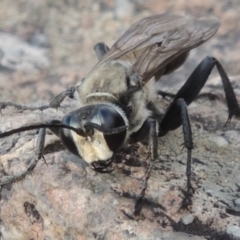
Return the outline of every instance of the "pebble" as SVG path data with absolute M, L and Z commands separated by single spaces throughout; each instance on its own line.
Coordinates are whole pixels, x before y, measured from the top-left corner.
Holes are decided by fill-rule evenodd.
M 186 225 L 191 224 L 193 222 L 194 218 L 194 216 L 192 214 L 188 213 L 182 216 L 182 222 Z
M 228 225 L 226 231 L 227 233 L 232 235 L 236 237 L 240 237 L 240 227 L 238 226 L 232 225 Z

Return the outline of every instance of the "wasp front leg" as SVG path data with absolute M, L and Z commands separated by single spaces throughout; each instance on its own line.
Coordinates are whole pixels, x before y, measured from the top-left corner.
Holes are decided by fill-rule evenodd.
M 73 100 L 74 96 L 75 89 L 76 88 L 72 87 L 66 90 L 54 97 L 48 105 L 45 105 L 37 107 L 31 106 L 27 106 L 19 104 L 9 101 L 4 102 L 0 102 L 0 114 L 3 108 L 4 109 L 8 107 L 13 107 L 18 110 L 25 111 L 23 110 L 28 110 L 33 111 L 38 110 L 42 111 L 47 109 L 50 108 L 54 108 L 56 109 L 60 107 L 60 105 L 66 97 L 72 98 Z M 101 60 L 108 51 L 109 51 L 109 47 L 104 43 L 100 42 L 101 43 L 97 43 L 94 47 L 95 52 L 97 56 L 98 60 Z
M 38 110 L 42 111 L 49 108 L 54 108 L 56 109 L 60 107 L 60 105 L 67 96 L 70 98 L 74 98 L 75 87 L 72 87 L 68 89 L 59 94 L 52 99 L 48 105 L 45 105 L 37 107 L 31 106 L 27 106 L 23 105 L 8 101 L 6 102 L 0 102 L 0 114 L 3 108 L 4 109 L 8 107 L 13 107 L 18 110 L 25 111 L 23 110 L 28 110 L 33 111 Z
M 46 130 L 46 128 L 41 128 L 39 131 L 38 137 L 36 145 L 36 155 L 34 156 L 29 164 L 26 169 L 22 172 L 18 174 L 10 176 L 5 176 L 0 179 L 0 186 L 7 185 L 5 184 L 12 183 L 18 181 L 22 179 L 29 173 L 34 169 L 40 159 L 43 158 L 44 160 L 43 152 L 45 140 Z
M 164 132 L 160 127 L 159 124 L 161 124 L 160 118 L 160 114 L 157 109 L 153 103 L 151 103 L 151 109 L 153 112 L 153 116 L 155 116 L 155 119 L 150 119 L 152 118 L 146 120 L 143 125 L 138 132 L 132 134 L 130 141 L 131 143 L 139 141 L 143 141 L 146 136 L 149 135 L 149 145 L 151 157 L 151 160 L 143 183 L 143 187 L 140 194 L 137 199 L 134 209 L 133 216 L 135 217 L 140 215 L 142 208 L 146 190 L 147 189 L 148 179 L 150 178 L 150 174 L 155 162 L 158 157 L 158 137 L 166 134 L 168 131 Z M 185 193 L 185 197 L 182 202 L 182 206 L 180 207 L 187 208 L 191 203 L 191 199 L 194 192 L 191 182 L 191 168 L 193 143 L 191 126 L 190 123 L 187 110 L 187 105 L 183 99 L 178 99 L 170 108 L 170 112 L 175 114 L 175 112 L 179 116 L 183 131 L 184 145 L 188 151 L 187 156 L 187 165 L 186 169 L 187 183 L 187 190 Z

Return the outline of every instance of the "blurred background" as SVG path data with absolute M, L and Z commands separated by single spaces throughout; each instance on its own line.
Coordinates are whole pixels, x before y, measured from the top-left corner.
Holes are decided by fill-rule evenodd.
M 221 61 L 232 79 L 234 85 L 237 81 L 240 67 L 240 57 L 239 53 L 240 45 L 239 37 L 240 33 L 240 0 L 226 0 L 222 1 L 212 0 L 131 0 L 101 0 L 97 1 L 61 0 L 56 1 L 50 0 L 0 0 L 0 101 L 9 100 L 27 104 L 47 102 L 55 95 L 73 85 L 87 74 L 97 61 L 93 48 L 97 42 L 102 41 L 111 46 L 128 27 L 136 21 L 146 16 L 167 12 L 184 12 L 199 16 L 208 14 L 218 16 L 222 23 L 218 33 L 209 41 L 192 52 L 186 64 L 179 70 L 166 79 L 161 80 L 161 84 L 169 87 L 174 86 L 169 91 L 177 89 L 181 83 L 186 79 L 197 64 L 207 55 L 213 55 Z

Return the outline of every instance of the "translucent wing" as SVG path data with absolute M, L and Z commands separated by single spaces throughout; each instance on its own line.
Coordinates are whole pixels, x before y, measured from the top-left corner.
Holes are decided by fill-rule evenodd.
M 120 60 L 131 66 L 133 72 L 141 79 L 144 85 L 149 79 L 179 56 L 198 46 L 206 41 L 216 33 L 220 25 L 218 19 L 214 17 L 206 17 L 197 19 L 190 16 L 180 15 L 160 14 L 162 15 L 156 15 L 145 18 L 137 22 L 128 29 L 118 40 L 97 65 L 96 67 L 107 61 Z

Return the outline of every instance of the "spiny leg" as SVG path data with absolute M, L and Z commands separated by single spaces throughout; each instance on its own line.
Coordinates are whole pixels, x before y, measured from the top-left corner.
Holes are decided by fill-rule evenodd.
M 209 93 L 200 93 L 197 97 L 196 99 L 205 98 L 207 98 L 212 101 L 219 99 L 219 96 L 216 94 L 208 92 Z M 176 96 L 177 95 L 169 92 L 159 90 L 157 91 L 158 95 L 162 96 L 162 98 L 166 98 L 167 97 L 171 98 L 175 98 Z
M 176 95 L 175 99 L 182 98 L 186 101 L 187 105 L 191 104 L 192 101 L 194 101 L 205 84 L 214 66 L 216 66 L 219 74 L 221 78 L 228 108 L 228 119 L 226 123 L 229 123 L 231 119 L 233 116 L 240 117 L 240 108 L 237 99 L 230 81 L 226 73 L 221 64 L 216 58 L 212 57 L 205 57 L 202 61 L 193 72 L 190 76 L 186 82 Z
M 235 95 L 233 88 L 229 79 L 225 71 L 220 63 L 217 59 L 214 60 L 216 61 L 215 63 L 222 80 L 225 94 L 228 108 L 229 112 L 229 115 L 227 121 L 225 125 L 226 125 L 230 122 L 232 117 L 235 116 L 239 118 L 240 118 L 240 108 Z
M 184 141 L 184 145 L 187 150 L 187 162 L 186 169 L 187 185 L 187 189 L 185 192 L 185 196 L 182 202 L 182 203 L 181 207 L 186 208 L 187 208 L 190 203 L 191 205 L 191 198 L 194 192 L 194 190 L 191 183 L 191 174 L 192 150 L 194 147 L 192 136 L 191 124 L 190 123 L 188 115 L 187 106 L 186 102 L 183 98 L 179 98 L 170 104 L 169 108 L 164 116 L 162 121 L 159 126 L 159 136 L 161 136 L 166 135 L 168 131 L 173 130 L 172 128 L 178 128 L 178 125 L 182 125 L 183 135 Z M 172 120 L 170 121 L 166 121 L 170 119 Z M 175 125 L 171 124 L 174 123 Z
M 228 124 L 233 116 L 240 117 L 240 108 L 238 103 L 230 81 L 225 71 L 220 63 L 216 58 L 208 56 L 204 58 L 200 64 L 195 69 L 186 82 L 178 92 L 176 95 L 162 91 L 158 93 L 164 97 L 168 96 L 174 98 L 173 102 L 180 98 L 185 99 L 187 105 L 192 104 L 190 103 L 200 96 L 198 95 L 202 88 L 205 84 L 214 66 L 216 66 L 219 73 L 222 81 L 229 113 L 229 115 L 226 124 Z M 216 99 L 217 97 L 213 94 L 199 94 L 203 97 L 207 95 L 211 99 Z M 181 122 L 178 120 L 178 124 L 174 124 L 180 126 Z M 176 129 L 175 125 L 173 129 Z
M 154 164 L 155 159 L 157 159 L 158 155 L 158 135 L 160 136 L 169 131 L 162 131 L 158 125 L 158 121 L 159 120 L 148 119 L 143 125 L 140 130 L 131 136 L 130 142 L 136 142 L 143 139 L 144 135 L 145 137 L 148 132 L 149 136 L 149 143 L 151 155 L 151 161 L 145 177 L 142 190 L 136 202 L 133 214 L 133 216 L 127 214 L 131 219 L 139 215 L 141 211 L 149 177 L 150 177 L 151 170 Z M 191 202 L 191 198 L 194 190 L 191 184 L 191 157 L 193 146 L 192 134 L 190 122 L 188 116 L 187 109 L 187 105 L 183 99 L 179 99 L 173 103 L 171 107 L 170 113 L 176 113 L 177 111 L 179 117 L 182 124 L 184 141 L 184 146 L 188 149 L 187 158 L 187 165 L 186 169 L 187 183 L 187 190 L 185 194 L 185 197 L 182 202 L 182 207 L 187 207 Z M 156 115 L 158 119 L 159 115 L 158 111 L 155 112 L 156 108 L 151 108 Z M 157 130 L 158 126 L 160 131 L 157 135 Z
M 13 107 L 19 110 L 23 110 L 21 111 L 28 110 L 32 111 L 36 110 L 40 110 L 42 111 L 49 108 L 58 108 L 64 99 L 68 96 L 69 98 L 73 98 L 74 96 L 75 89 L 76 88 L 72 87 L 66 90 L 54 97 L 48 105 L 39 106 L 37 107 L 31 106 L 27 106 L 21 105 L 13 102 L 7 101 L 9 102 L 0 102 L 0 112 L 2 115 L 2 109 L 4 109 L 7 107 Z
M 191 184 L 191 165 L 192 159 L 191 154 L 192 156 L 192 150 L 194 147 L 193 143 L 191 125 L 189 119 L 187 108 L 187 106 L 184 100 L 182 99 L 178 99 L 177 102 L 177 104 L 181 111 L 181 118 L 182 126 L 184 141 L 184 145 L 187 150 L 187 165 L 186 169 L 187 183 L 187 190 L 185 193 L 185 197 L 182 202 L 182 206 L 180 207 L 187 208 L 191 203 L 191 198 L 194 192 L 194 189 Z
M 53 98 L 49 104 L 49 107 L 52 108 L 56 108 L 60 107 L 60 105 L 67 96 L 72 99 L 74 98 L 74 95 L 75 89 L 76 88 L 72 87 L 68 89 L 59 94 Z
M 228 109 L 229 114 L 227 124 L 233 116 L 240 117 L 240 109 L 235 95 L 232 86 L 228 77 L 220 63 L 215 58 L 211 57 L 205 57 L 202 61 L 196 68 L 182 87 L 175 96 L 173 100 L 169 106 L 159 125 L 159 136 L 165 136 L 169 131 L 177 129 L 180 126 L 185 123 L 185 126 L 183 125 L 184 143 L 185 147 L 188 149 L 187 168 L 186 172 L 187 178 L 187 190 L 185 199 L 183 201 L 182 206 L 187 207 L 188 204 L 191 203 L 191 194 L 193 191 L 191 184 L 191 153 L 193 146 L 192 142 L 191 129 L 188 118 L 186 106 L 196 99 L 203 86 L 204 86 L 213 68 L 216 65 L 222 81 L 226 98 Z M 184 99 L 185 104 L 182 103 Z
M 219 73 L 222 81 L 229 113 L 227 123 L 230 121 L 233 116 L 240 117 L 240 108 L 238 103 L 230 81 L 225 71 L 220 63 L 216 58 L 210 57 L 205 57 L 190 76 L 186 82 L 176 95 L 175 99 L 182 98 L 186 101 L 187 105 L 188 105 L 193 101 L 194 101 L 202 88 L 205 84 L 214 66 L 216 66 Z
M 157 92 L 158 95 L 162 96 L 162 98 L 170 97 L 171 98 L 175 98 L 176 94 L 170 93 L 165 91 L 159 90 Z
M 139 216 L 142 208 L 143 202 L 145 195 L 146 190 L 148 185 L 148 179 L 149 181 L 151 171 L 155 161 L 157 159 L 158 155 L 158 139 L 157 132 L 158 124 L 156 120 L 152 119 L 148 119 L 147 121 L 147 125 L 148 123 L 150 129 L 149 134 L 149 145 L 150 149 L 151 157 L 150 163 L 143 183 L 143 187 L 139 196 L 135 204 L 133 215 L 135 216 Z
M 43 152 L 45 140 L 46 130 L 46 128 L 41 128 L 39 131 L 36 147 L 36 154 L 28 166 L 24 171 L 20 173 L 15 175 L 2 177 L 0 180 L 0 186 L 2 186 L 6 184 L 11 183 L 18 181 L 22 179 L 29 173 L 34 169 L 37 164 L 37 163 L 42 157 L 44 160 Z
M 164 116 L 160 125 L 160 136 L 165 135 L 169 131 L 177 129 L 181 124 L 181 118 L 180 111 L 176 105 L 176 101 L 180 98 L 184 99 L 187 105 L 190 105 L 197 97 L 199 93 L 205 84 L 214 66 L 216 65 L 222 81 L 226 98 L 228 109 L 229 114 L 228 118 L 227 123 L 230 121 L 233 116 L 240 117 L 240 108 L 237 101 L 236 96 L 234 92 L 230 81 L 227 75 L 218 60 L 212 57 L 205 57 L 202 61 L 196 68 L 182 87 L 178 92 L 170 105 L 167 110 Z

